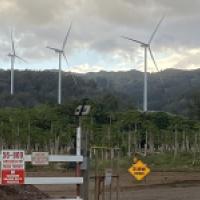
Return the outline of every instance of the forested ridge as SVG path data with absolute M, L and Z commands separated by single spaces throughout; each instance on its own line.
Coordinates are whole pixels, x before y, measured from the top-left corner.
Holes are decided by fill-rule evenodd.
M 200 69 L 188 71 L 172 69 L 168 69 L 160 72 L 148 74 L 148 106 L 149 110 L 160 111 L 164 111 L 183 115 L 192 117 L 191 108 L 195 97 L 195 101 L 199 98 L 200 94 L 199 90 L 200 82 Z M 134 103 L 135 107 L 142 110 L 143 96 L 143 73 L 135 70 L 132 70 L 128 72 L 105 72 L 89 73 L 85 75 L 91 79 L 96 81 L 98 88 L 106 89 L 114 93 L 118 93 L 118 96 L 126 102 L 130 104 L 130 102 Z
M 102 72 L 83 74 L 75 74 L 63 73 L 62 86 L 62 102 L 66 103 L 84 98 L 89 98 L 95 100 L 103 98 L 106 96 L 110 96 L 110 100 L 116 99 L 114 100 L 118 102 L 118 108 L 116 109 L 124 110 L 131 107 L 142 110 L 143 95 L 143 73 L 135 70 L 133 70 L 126 72 Z M 193 114 L 192 109 L 193 105 L 199 103 L 200 70 L 187 71 L 170 69 L 157 73 L 148 74 L 149 79 L 148 92 L 148 106 L 149 110 L 158 111 L 163 111 L 186 116 L 192 118 Z M 0 107 L 31 107 L 42 104 L 56 104 L 57 100 L 57 87 L 58 75 L 56 71 L 15 71 L 15 95 L 10 97 L 10 71 L 0 70 Z M 75 82 L 73 77 L 73 75 L 75 78 Z

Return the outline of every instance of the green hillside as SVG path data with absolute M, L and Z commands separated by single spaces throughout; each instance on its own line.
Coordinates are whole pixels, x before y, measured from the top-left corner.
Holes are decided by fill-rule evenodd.
M 200 78 L 200 70 L 189 71 L 177 70 L 173 69 L 169 69 L 164 71 L 157 73 L 148 74 L 148 96 L 149 110 L 164 111 L 186 115 L 190 115 L 190 104 L 194 94 L 199 94 Z M 143 73 L 134 70 L 127 72 L 110 72 L 88 73 L 86 76 L 91 79 L 95 80 L 98 88 L 103 88 L 109 90 L 113 93 L 119 93 L 123 97 L 124 101 L 132 102 L 137 108 L 142 109 L 143 95 Z
M 104 71 L 96 73 L 80 74 L 75 74 L 76 79 L 75 83 L 70 73 L 63 73 L 62 89 L 63 103 L 70 102 L 76 100 L 80 100 L 84 98 L 89 98 L 95 100 L 100 101 L 104 98 L 110 101 L 116 101 L 118 105 L 117 109 L 122 110 L 130 107 L 142 110 L 143 94 L 143 73 L 135 70 L 125 72 L 104 72 Z M 172 113 L 193 117 L 193 113 L 191 112 L 195 97 L 198 105 L 199 88 L 200 84 L 200 70 L 188 71 L 169 69 L 161 72 L 148 74 L 148 106 L 150 111 L 166 111 Z M 45 103 L 52 104 L 56 104 L 57 100 L 57 81 L 58 77 L 56 71 L 15 71 L 15 95 L 11 97 L 9 93 L 10 89 L 10 71 L 0 70 L 0 107 L 16 107 L 21 106 L 30 107 Z

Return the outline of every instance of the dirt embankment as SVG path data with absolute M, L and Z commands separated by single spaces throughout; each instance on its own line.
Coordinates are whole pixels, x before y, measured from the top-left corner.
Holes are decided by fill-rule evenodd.
M 35 200 L 48 198 L 49 196 L 35 187 L 31 185 L 27 185 L 5 186 L 1 185 L 3 186 L 0 186 L 0 200 Z

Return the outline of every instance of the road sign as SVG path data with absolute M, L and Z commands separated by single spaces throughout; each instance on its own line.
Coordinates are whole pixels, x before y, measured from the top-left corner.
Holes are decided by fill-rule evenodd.
M 144 177 L 148 175 L 150 172 L 150 168 L 147 167 L 146 164 L 145 164 L 140 160 L 139 159 L 136 163 L 131 166 L 128 170 L 131 175 L 135 177 L 135 179 L 139 181 L 144 179 Z
M 48 165 L 49 163 L 49 153 L 47 152 L 32 152 L 31 161 L 32 159 L 32 164 L 35 165 Z
M 25 164 L 24 159 L 25 161 L 25 156 L 24 151 L 20 150 L 3 150 L 2 152 L 2 156 L 1 175 L 2 179 L 1 183 L 4 184 L 23 184 L 24 182 L 25 168 Z

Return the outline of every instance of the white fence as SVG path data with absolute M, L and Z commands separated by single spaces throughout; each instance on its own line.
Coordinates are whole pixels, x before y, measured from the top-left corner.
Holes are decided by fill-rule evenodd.
M 83 156 L 80 155 L 81 149 L 81 131 L 80 126 L 77 130 L 76 138 L 77 136 L 76 143 L 77 143 L 76 150 L 76 155 L 49 155 L 48 158 L 49 162 L 75 162 L 77 163 L 76 174 L 78 176 L 74 177 L 25 177 L 24 185 L 25 184 L 42 185 L 42 184 L 46 185 L 50 185 L 69 184 L 76 184 L 78 189 L 77 190 L 80 190 L 80 185 L 83 184 L 83 177 L 79 177 L 80 171 L 80 163 L 83 162 Z M 25 162 L 32 162 L 32 156 L 30 155 L 25 155 Z M 81 200 L 80 196 L 79 191 L 77 191 L 77 195 L 76 198 L 66 199 L 69 200 Z M 2 155 L 0 155 L 0 162 L 2 162 Z M 58 200 L 57 197 L 56 200 Z M 78 169 L 78 174 L 77 172 Z

